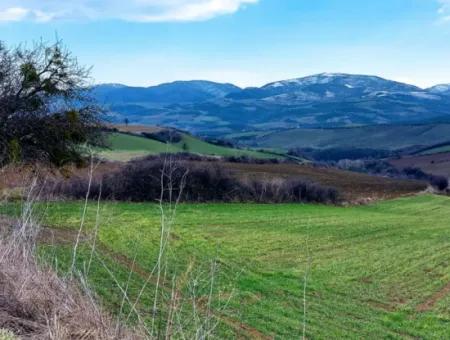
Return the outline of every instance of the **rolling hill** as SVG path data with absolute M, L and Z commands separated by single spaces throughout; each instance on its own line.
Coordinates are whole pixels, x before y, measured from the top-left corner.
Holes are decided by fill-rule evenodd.
M 283 157 L 280 155 L 268 152 L 263 152 L 246 149 L 238 149 L 216 145 L 207 142 L 186 133 L 181 133 L 181 140 L 175 143 L 166 143 L 156 140 L 137 135 L 127 133 L 116 132 L 108 134 L 107 139 L 109 145 L 108 149 L 99 150 L 99 156 L 109 160 L 122 161 L 127 161 L 133 158 L 142 157 L 148 155 L 154 155 L 162 153 L 171 153 L 188 152 L 201 155 L 220 156 L 247 156 L 253 158 L 259 158 L 266 159 Z
M 380 125 L 346 128 L 324 129 L 311 129 L 303 128 L 283 130 L 268 132 L 258 132 L 228 135 L 228 138 L 245 145 L 246 144 L 256 147 L 264 147 L 283 148 L 286 150 L 292 148 L 306 148 L 308 147 L 325 149 L 330 148 L 364 148 L 390 150 L 395 150 L 407 148 L 421 148 L 447 142 L 450 142 L 450 124 L 430 124 L 426 125 Z
M 235 91 L 239 91 L 240 88 L 231 84 L 223 84 L 207 81 L 177 81 L 149 87 L 132 87 L 119 84 L 104 84 L 98 85 L 93 88 L 93 95 L 100 103 L 113 104 L 126 104 L 135 103 L 147 107 L 151 107 L 164 104 L 163 105 L 183 103 L 194 103 L 217 98 L 221 98 Z

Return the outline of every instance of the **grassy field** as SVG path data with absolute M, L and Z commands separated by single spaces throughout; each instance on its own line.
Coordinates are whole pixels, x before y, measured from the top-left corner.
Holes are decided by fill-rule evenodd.
M 450 134 L 450 124 L 435 124 L 431 125 L 390 125 L 368 126 L 349 128 L 323 129 L 309 129 L 303 128 L 261 133 L 259 132 L 253 134 L 249 133 L 238 135 L 232 135 L 228 137 L 249 145 L 256 145 L 259 147 L 282 148 L 286 149 L 298 147 L 329 148 L 351 148 L 398 149 L 416 146 L 430 146 L 448 141 Z
M 110 160 L 123 161 L 127 161 L 133 158 L 158 154 L 166 152 L 174 153 L 179 152 L 188 152 L 205 155 L 220 156 L 246 156 L 254 158 L 261 158 L 265 159 L 274 158 L 279 158 L 281 156 L 268 153 L 244 149 L 237 149 L 215 145 L 204 141 L 187 134 L 182 134 L 182 140 L 177 143 L 169 144 L 143 137 L 121 133 L 111 133 L 108 137 L 109 149 L 100 151 L 100 156 Z
M 419 154 L 423 155 L 427 155 L 439 153 L 445 153 L 450 152 L 450 145 L 444 145 L 446 146 L 435 147 L 437 148 L 428 149 Z
M 303 205 L 207 204 L 180 204 L 169 242 L 168 261 L 172 272 L 198 277 L 207 271 L 214 258 L 219 265 L 213 291 L 216 297 L 213 312 L 220 322 L 217 332 L 219 338 L 266 338 L 289 339 L 298 338 L 302 335 L 304 274 L 308 271 L 306 295 L 306 334 L 308 339 L 444 339 L 449 337 L 450 315 L 450 257 L 449 234 L 450 198 L 435 196 L 418 196 L 387 201 L 369 206 L 343 207 Z M 107 306 L 118 310 L 121 304 L 121 294 L 105 268 L 114 273 L 117 282 L 127 287 L 130 299 L 135 298 L 147 274 L 154 267 L 159 239 L 159 212 L 156 204 L 102 203 L 100 207 L 99 254 L 93 261 L 89 277 L 95 289 Z M 58 258 L 58 268 L 63 271 L 71 260 L 70 236 L 79 226 L 83 204 L 78 202 L 58 202 L 41 205 L 43 223 L 54 229 L 56 237 L 47 237 L 47 245 L 41 248 L 48 259 Z M 87 210 L 86 233 L 91 232 L 96 220 L 96 203 L 90 203 Z M 82 243 L 77 262 L 80 270 L 85 271 L 90 249 Z M 146 292 L 137 307 L 145 316 L 149 313 L 152 295 Z M 19 206 L 8 203 L 0 208 L 3 213 L 13 214 Z M 198 300 L 204 300 L 207 291 L 199 292 Z M 132 265 L 133 274 L 127 277 Z M 227 306 L 219 310 L 228 301 Z

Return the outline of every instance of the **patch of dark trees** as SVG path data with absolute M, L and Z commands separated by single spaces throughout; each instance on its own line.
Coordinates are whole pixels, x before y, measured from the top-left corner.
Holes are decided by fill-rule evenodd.
M 345 159 L 353 160 L 368 159 L 379 159 L 396 157 L 400 155 L 401 151 L 385 150 L 381 149 L 359 148 L 329 148 L 325 149 L 309 148 L 297 148 L 289 150 L 288 154 L 292 156 L 304 158 L 312 161 L 327 162 L 334 161 L 336 162 Z
M 239 147 L 237 146 L 232 142 L 228 140 L 215 138 L 204 138 L 204 142 L 205 141 L 208 143 L 219 146 L 225 147 L 238 149 Z
M 399 169 L 383 159 L 399 157 L 402 154 L 411 152 L 407 149 L 401 150 L 388 150 L 364 148 L 330 148 L 326 149 L 304 148 L 297 148 L 289 151 L 289 155 L 297 157 L 301 157 L 313 161 L 317 166 L 338 168 L 344 170 L 359 172 L 368 174 L 401 179 L 411 179 L 425 181 L 435 188 L 441 191 L 445 190 L 449 187 L 448 178 L 431 174 L 425 172 L 419 168 L 411 167 Z
M 153 157 L 132 161 L 127 164 L 117 172 L 104 175 L 100 178 L 92 179 L 90 186 L 88 177 L 74 177 L 69 179 L 47 184 L 45 191 L 49 195 L 74 199 L 84 199 L 89 192 L 89 198 L 98 198 L 122 201 L 151 202 L 166 201 L 197 202 L 246 202 L 269 203 L 289 203 L 294 202 L 334 204 L 339 202 L 339 192 L 334 188 L 325 186 L 300 178 L 279 178 L 269 179 L 246 177 L 239 177 L 216 162 L 197 163 L 179 159 L 171 156 L 157 158 Z
M 178 143 L 183 140 L 182 139 L 182 134 L 179 132 L 173 129 L 166 129 L 162 130 L 150 133 L 148 132 L 142 132 L 141 135 L 147 138 L 155 140 L 164 143 Z

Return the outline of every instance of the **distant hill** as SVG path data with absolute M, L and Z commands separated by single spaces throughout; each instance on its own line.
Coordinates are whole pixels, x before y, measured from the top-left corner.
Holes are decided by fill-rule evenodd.
M 144 107 L 151 107 L 165 105 L 184 103 L 194 103 L 224 97 L 232 92 L 242 90 L 238 87 L 231 84 L 223 84 L 207 81 L 176 81 L 155 86 L 147 87 L 131 87 L 119 84 L 106 84 L 98 85 L 93 88 L 93 94 L 101 103 L 112 104 L 137 104 Z
M 394 150 L 410 148 L 415 148 L 420 149 L 442 143 L 450 142 L 450 124 L 432 124 L 428 125 L 381 125 L 347 128 L 318 129 L 304 128 L 292 129 L 268 132 L 259 132 L 236 134 L 227 136 L 235 142 L 246 145 L 251 145 L 255 147 L 266 147 L 290 149 L 291 148 L 306 148 L 306 147 L 327 149 L 332 148 L 366 148 L 373 149 Z
M 274 82 L 258 88 L 241 89 L 231 84 L 221 84 L 204 81 L 187 81 L 164 84 L 147 88 L 131 87 L 116 84 L 95 86 L 93 93 L 95 97 L 110 110 L 112 120 L 118 122 L 127 118 L 133 123 L 170 126 L 205 135 L 222 135 L 228 133 L 261 130 L 285 129 L 292 128 L 343 127 L 380 124 L 419 124 L 435 122 L 450 122 L 450 86 L 441 85 L 428 89 L 424 89 L 411 85 L 389 80 L 374 76 L 333 73 L 324 73 L 306 77 Z

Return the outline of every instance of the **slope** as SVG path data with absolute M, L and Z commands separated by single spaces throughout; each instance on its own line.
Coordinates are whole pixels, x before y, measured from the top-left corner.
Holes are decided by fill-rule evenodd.
M 450 124 L 429 124 L 427 125 L 380 125 L 349 128 L 323 129 L 293 129 L 269 132 L 260 132 L 228 135 L 229 138 L 238 142 L 259 147 L 267 147 L 288 149 L 297 147 L 302 148 L 308 147 L 319 148 L 356 148 L 388 149 L 390 150 L 414 147 L 424 147 L 446 142 L 450 141 Z
M 283 157 L 282 156 L 267 152 L 261 152 L 248 149 L 237 149 L 215 145 L 196 138 L 188 134 L 182 133 L 182 139 L 176 143 L 165 143 L 155 140 L 135 135 L 115 132 L 108 135 L 108 139 L 109 149 L 104 149 L 99 151 L 100 156 L 110 160 L 123 161 L 127 161 L 133 158 L 149 155 L 154 155 L 162 153 L 169 153 L 188 152 L 202 155 L 219 156 L 246 156 L 254 158 L 261 158 L 266 159 Z

